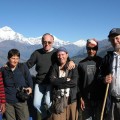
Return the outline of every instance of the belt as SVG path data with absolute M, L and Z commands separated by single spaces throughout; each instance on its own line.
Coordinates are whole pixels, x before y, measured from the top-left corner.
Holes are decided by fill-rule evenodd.
M 120 98 L 111 96 L 112 101 L 115 102 L 120 102 Z

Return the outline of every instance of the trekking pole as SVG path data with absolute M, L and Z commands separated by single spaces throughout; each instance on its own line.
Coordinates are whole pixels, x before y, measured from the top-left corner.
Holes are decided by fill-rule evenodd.
M 103 105 L 102 109 L 101 116 L 100 120 L 103 120 L 104 111 L 106 103 L 106 101 L 108 94 L 109 87 L 109 83 L 108 83 L 106 88 L 105 97 L 104 98 Z

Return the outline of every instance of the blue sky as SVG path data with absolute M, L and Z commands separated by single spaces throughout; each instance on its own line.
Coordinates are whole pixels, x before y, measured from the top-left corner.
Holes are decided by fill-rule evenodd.
M 38 37 L 43 35 L 44 33 L 48 32 L 54 35 L 60 39 L 73 42 L 81 39 L 96 38 L 96 39 L 101 40 L 107 38 L 107 36 L 110 30 L 115 27 L 120 27 L 120 0 L 1 0 L 0 3 L 0 28 L 5 26 L 9 26 L 10 27 L 15 31 L 22 34 L 26 37 Z

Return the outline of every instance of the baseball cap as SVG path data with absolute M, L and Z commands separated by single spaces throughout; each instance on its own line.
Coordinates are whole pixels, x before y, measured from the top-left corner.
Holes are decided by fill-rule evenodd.
M 113 28 L 109 33 L 108 37 L 111 37 L 113 35 L 120 35 L 120 28 Z
M 69 52 L 65 49 L 67 48 L 61 47 L 60 46 L 57 50 L 57 52 L 58 52 L 62 51 L 67 53 Z

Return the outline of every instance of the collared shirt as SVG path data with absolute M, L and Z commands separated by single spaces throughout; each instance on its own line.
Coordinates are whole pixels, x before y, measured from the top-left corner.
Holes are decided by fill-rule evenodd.
M 111 92 L 112 96 L 116 97 L 120 97 L 120 55 L 115 52 L 114 51 L 114 55 L 113 58 L 114 56 L 113 60 L 112 69 L 112 73 L 113 79 L 111 85 Z

